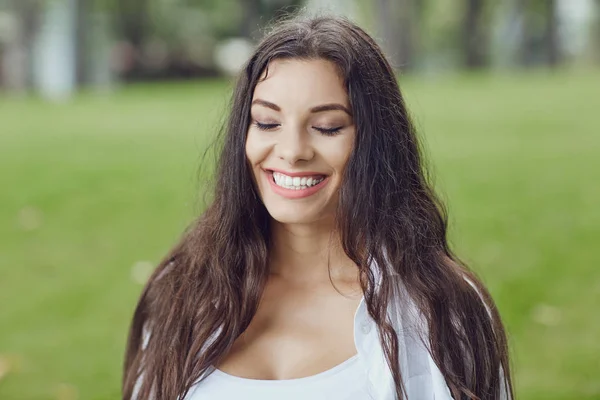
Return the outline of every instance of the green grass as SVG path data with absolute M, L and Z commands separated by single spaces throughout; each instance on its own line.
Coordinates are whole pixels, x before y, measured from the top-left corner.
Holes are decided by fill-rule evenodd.
M 141 286 L 131 278 L 132 265 L 141 260 L 158 261 L 198 210 L 196 199 L 201 194 L 195 179 L 200 156 L 228 100 L 228 86 L 220 81 L 169 85 L 134 86 L 106 96 L 82 95 L 69 104 L 50 104 L 30 99 L 0 101 L 0 399 L 119 399 L 120 372 L 127 327 Z M 483 76 L 400 80 L 411 110 L 425 138 L 439 189 L 449 205 L 452 241 L 458 253 L 482 276 L 498 303 L 510 335 L 518 398 L 527 399 L 600 399 L 600 209 L 600 74 L 587 73 L 578 75 L 542 74 L 501 77 Z

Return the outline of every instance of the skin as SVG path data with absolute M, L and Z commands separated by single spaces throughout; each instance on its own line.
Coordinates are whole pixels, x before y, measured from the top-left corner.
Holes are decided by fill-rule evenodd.
M 270 256 L 270 275 L 257 312 L 249 327 L 236 341 L 232 350 L 217 367 L 221 370 L 232 375 L 254 379 L 290 379 L 310 376 L 334 367 L 357 353 L 354 343 L 353 330 L 354 315 L 362 294 L 359 283 L 357 268 L 341 249 L 338 236 L 334 229 L 334 215 L 345 166 L 353 148 L 356 134 L 347 93 L 335 65 L 325 60 L 292 60 L 271 61 L 267 75 L 258 83 L 253 94 L 252 119 L 246 142 L 246 155 L 262 200 L 272 218 L 272 252 Z M 270 168 L 288 172 L 316 172 L 327 176 L 327 182 L 316 194 L 299 199 L 290 199 L 274 192 L 265 173 Z M 337 104 L 341 109 L 315 110 L 318 106 Z M 339 128 L 338 132 L 322 132 L 318 128 Z

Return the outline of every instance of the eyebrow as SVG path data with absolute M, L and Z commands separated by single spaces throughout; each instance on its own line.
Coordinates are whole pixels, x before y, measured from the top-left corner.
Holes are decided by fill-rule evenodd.
M 266 101 L 261 99 L 256 99 L 252 101 L 252 105 L 256 104 L 268 108 L 272 109 L 279 112 L 280 110 L 281 112 L 281 108 L 275 104 L 271 102 Z
M 346 113 L 350 116 L 352 116 L 352 114 L 348 108 L 347 108 L 341 104 L 335 103 L 329 103 L 331 104 L 326 104 L 314 107 L 310 109 L 311 113 L 315 113 L 334 110 L 338 110 L 342 111 Z
M 310 110 L 311 113 L 316 113 L 335 110 L 339 110 L 344 112 L 351 116 L 353 116 L 349 109 L 341 104 L 337 103 L 328 103 L 330 104 L 325 104 L 313 107 Z M 264 100 L 260 99 L 256 99 L 252 101 L 252 105 L 256 104 L 279 112 L 281 111 L 281 108 L 277 105 L 271 102 Z

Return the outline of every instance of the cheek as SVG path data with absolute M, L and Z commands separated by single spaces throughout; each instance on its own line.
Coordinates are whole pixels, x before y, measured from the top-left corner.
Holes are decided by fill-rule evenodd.
M 263 141 L 259 140 L 258 135 L 251 130 L 249 130 L 246 141 L 245 150 L 247 159 L 253 168 L 265 158 L 267 153 L 267 147 Z
M 333 146 L 329 146 L 330 150 L 328 153 L 329 163 L 338 173 L 342 173 L 353 150 L 354 146 L 354 137 L 353 135 L 349 137 L 340 138 L 340 141 Z

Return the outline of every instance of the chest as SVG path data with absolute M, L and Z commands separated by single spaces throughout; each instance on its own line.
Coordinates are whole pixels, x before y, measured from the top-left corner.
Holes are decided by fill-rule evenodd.
M 302 378 L 323 372 L 349 359 L 357 353 L 354 338 L 354 316 L 360 300 L 358 296 L 344 297 L 334 290 L 316 287 L 312 290 L 274 284 L 267 288 L 256 313 L 247 330 L 236 340 L 232 349 L 216 368 L 235 376 L 254 379 L 277 380 Z
M 280 375 L 275 369 L 278 363 L 265 364 L 253 357 L 241 357 L 241 362 L 229 364 L 235 368 L 244 367 L 234 370 L 221 366 L 204 380 L 196 383 L 185 400 L 231 400 L 240 398 L 239 393 L 230 390 L 246 390 L 253 395 L 259 393 L 257 398 L 268 400 L 275 394 L 280 393 L 275 398 L 295 399 L 284 382 L 308 383 L 314 376 L 328 377 L 322 383 L 334 393 L 325 400 L 343 399 L 348 400 L 362 399 L 383 400 L 396 400 L 393 378 L 384 357 L 383 350 L 373 321 L 369 317 L 363 300 L 358 306 L 354 319 L 354 337 L 357 354 L 328 369 L 323 367 L 318 371 L 303 372 L 297 368 L 290 368 L 288 375 Z M 409 399 L 436 400 L 452 400 L 451 395 L 443 377 L 423 343 L 417 339 L 419 332 L 413 331 L 415 324 L 408 318 L 401 316 L 396 321 L 395 329 L 398 333 L 400 360 L 403 382 Z M 333 381 L 329 375 L 330 371 L 338 371 L 340 365 L 346 365 L 353 358 L 359 361 L 354 370 L 357 375 L 346 374 L 335 374 L 341 377 L 345 376 L 341 383 Z M 249 344 L 242 341 L 236 344 L 243 353 L 244 348 L 254 348 L 258 341 L 249 340 Z M 300 398 L 322 399 L 315 396 L 305 398 L 303 390 L 307 385 L 294 388 Z M 271 354 L 267 352 L 266 357 L 277 360 Z M 352 388 L 351 395 L 347 395 L 346 388 Z M 259 369 L 254 373 L 253 365 L 258 365 Z M 233 397 L 221 397 L 220 393 L 227 396 L 233 393 Z M 224 376 L 228 381 L 224 388 L 223 381 Z M 241 396 L 247 399 L 254 399 L 253 397 Z M 232 360 L 233 352 L 228 358 Z M 270 350 L 277 353 L 278 349 Z M 277 389 L 279 383 L 284 383 Z M 239 384 L 233 385 L 234 380 Z

